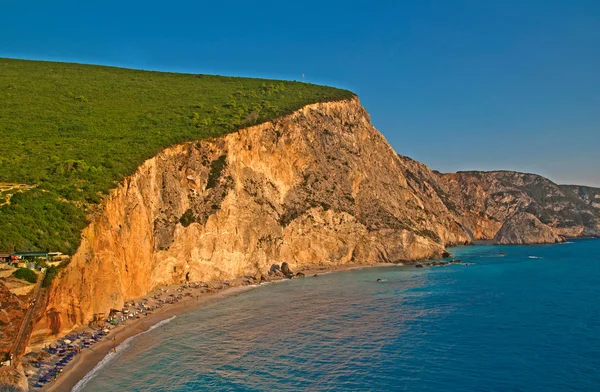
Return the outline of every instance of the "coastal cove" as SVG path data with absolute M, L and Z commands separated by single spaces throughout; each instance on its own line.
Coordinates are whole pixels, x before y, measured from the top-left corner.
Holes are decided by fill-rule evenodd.
M 262 286 L 257 289 L 227 296 L 189 311 L 132 340 L 115 358 L 98 370 L 81 391 L 123 390 L 138 391 L 154 388 L 169 391 L 201 389 L 220 390 L 329 390 L 334 387 L 349 390 L 488 390 L 496 391 L 521 389 L 531 391 L 598 390 L 600 361 L 595 354 L 600 350 L 600 304 L 592 300 L 600 295 L 600 275 L 597 268 L 600 258 L 600 239 L 580 239 L 554 245 L 513 246 L 478 245 L 451 249 L 465 264 L 419 269 L 409 266 L 358 269 Z
M 183 290 L 184 285 L 174 285 L 158 288 L 145 297 L 162 296 L 168 297 L 167 293 L 188 292 L 194 296 L 183 296 L 171 304 L 164 304 L 154 311 L 120 324 L 106 336 L 102 338 L 92 347 L 84 348 L 80 354 L 74 356 L 72 361 L 62 368 L 59 378 L 50 377 L 54 380 L 46 386 L 43 390 L 54 391 L 78 389 L 86 384 L 88 379 L 95 373 L 96 368 L 101 368 L 106 361 L 116 354 L 120 356 L 120 350 L 132 340 L 171 320 L 180 315 L 198 310 L 213 303 L 265 285 L 288 281 L 284 277 L 276 275 L 266 277 L 267 281 L 260 284 L 249 284 L 245 281 L 239 280 L 240 287 L 232 282 L 210 282 L 209 286 L 217 288 L 197 291 L 192 289 Z M 317 266 L 305 268 L 301 273 L 316 277 L 322 274 L 371 267 L 381 267 L 392 266 L 392 264 L 379 263 L 371 265 L 354 264 L 333 266 Z M 53 368 L 50 364 L 55 362 L 61 358 L 54 356 L 49 358 L 45 356 L 46 368 Z M 30 387 L 36 389 L 38 376 L 29 377 Z M 77 334 L 91 330 L 88 328 L 74 330 L 71 334 Z M 65 339 L 60 339 L 54 342 L 55 347 Z M 143 302 L 142 297 L 133 301 L 139 303 Z M 44 374 L 44 370 L 37 371 Z M 36 354 L 41 351 L 36 349 Z M 42 351 L 48 351 L 45 347 Z

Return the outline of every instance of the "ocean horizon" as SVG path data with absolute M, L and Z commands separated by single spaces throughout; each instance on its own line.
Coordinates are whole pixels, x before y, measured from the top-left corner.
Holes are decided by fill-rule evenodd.
M 600 239 L 577 239 L 563 244 L 518 246 L 477 245 L 450 249 L 462 264 L 420 269 L 410 266 L 375 267 L 327 274 L 265 285 L 213 303 L 206 307 L 168 319 L 124 342 L 72 390 L 89 392 L 112 390 L 143 391 L 151 390 L 172 391 L 363 390 L 434 391 L 600 391 L 600 293 Z

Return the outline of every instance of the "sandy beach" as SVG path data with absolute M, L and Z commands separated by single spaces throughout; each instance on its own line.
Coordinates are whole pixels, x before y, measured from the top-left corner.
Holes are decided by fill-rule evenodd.
M 200 309 L 216 301 L 236 295 L 258 287 L 258 285 L 244 285 L 235 287 L 228 287 L 214 293 L 204 293 L 196 296 L 184 297 L 176 303 L 162 307 L 147 316 L 132 320 L 111 330 L 107 336 L 91 348 L 86 348 L 79 354 L 63 369 L 63 373 L 54 381 L 40 390 L 49 391 L 69 391 L 117 346 L 127 339 L 138 334 L 146 331 L 163 320 Z M 319 274 L 382 266 L 394 266 L 390 263 L 379 263 L 375 264 L 355 264 L 331 266 L 313 266 L 296 271 L 304 273 L 306 277 L 312 277 Z M 271 281 L 279 281 L 284 279 L 280 277 L 271 277 Z M 181 285 L 172 285 L 171 289 Z
M 81 354 L 77 355 L 71 363 L 65 367 L 62 375 L 44 390 L 51 391 L 65 391 L 70 390 L 108 354 L 117 346 L 128 338 L 148 330 L 152 326 L 162 321 L 170 318 L 174 316 L 197 310 L 217 300 L 229 297 L 254 288 L 254 286 L 240 286 L 223 290 L 214 294 L 202 295 L 196 298 L 191 297 L 187 297 L 177 303 L 159 309 L 149 316 L 134 320 L 129 322 L 124 326 L 115 328 L 106 338 L 91 348 L 83 350 Z

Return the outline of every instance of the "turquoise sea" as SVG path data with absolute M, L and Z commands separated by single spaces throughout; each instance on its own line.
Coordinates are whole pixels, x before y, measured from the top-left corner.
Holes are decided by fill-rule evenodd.
M 204 309 L 176 317 L 123 344 L 115 356 L 108 358 L 78 390 L 87 391 L 364 391 L 600 391 L 600 240 L 582 239 L 559 245 L 529 246 L 501 246 L 480 245 L 453 249 L 455 257 L 472 264 L 420 269 L 396 266 L 334 273 L 266 285 L 216 303 Z

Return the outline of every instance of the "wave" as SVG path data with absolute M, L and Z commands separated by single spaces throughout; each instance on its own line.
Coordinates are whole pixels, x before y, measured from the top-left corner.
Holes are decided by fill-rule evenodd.
M 176 318 L 176 316 L 172 316 L 153 325 L 147 330 L 132 336 L 124 340 L 117 348 L 116 352 L 110 352 L 88 373 L 72 388 L 71 392 L 78 392 L 82 390 L 88 382 L 94 378 L 98 373 L 101 370 L 121 355 L 121 353 L 127 349 L 135 338 L 151 331 L 170 322 L 171 321 Z
M 533 259 L 540 259 L 543 257 L 535 256 L 528 256 L 528 258 Z

